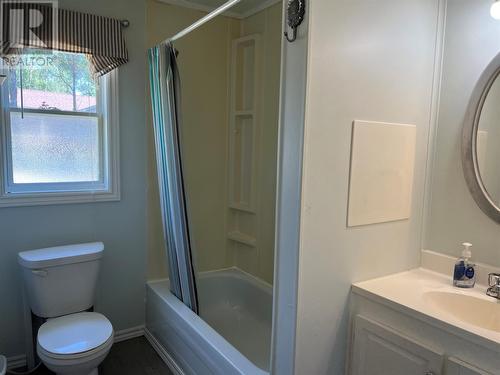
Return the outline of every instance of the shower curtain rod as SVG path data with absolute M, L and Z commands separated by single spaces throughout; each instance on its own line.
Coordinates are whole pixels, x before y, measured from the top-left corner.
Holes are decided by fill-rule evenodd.
M 173 36 L 165 40 L 165 42 L 172 42 L 186 35 L 197 28 L 235 5 L 242 0 L 229 0 L 221 6 L 217 8 L 191 25 Z

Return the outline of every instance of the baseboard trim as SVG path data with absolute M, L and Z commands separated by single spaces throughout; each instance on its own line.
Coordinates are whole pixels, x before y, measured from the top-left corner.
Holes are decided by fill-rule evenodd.
M 152 333 L 146 328 L 144 328 L 144 335 L 154 349 L 164 362 L 167 365 L 174 375 L 186 375 L 182 369 L 175 360 L 170 354 L 160 343 Z
M 115 332 L 114 341 L 116 343 L 130 339 L 143 336 L 145 327 L 144 325 L 142 325 L 118 331 Z
M 142 325 L 122 330 L 115 331 L 114 342 L 116 343 L 130 339 L 138 337 L 144 336 L 145 332 L 145 327 Z M 28 366 L 27 365 L 27 358 L 25 354 L 20 355 L 7 357 L 7 369 L 14 369 Z

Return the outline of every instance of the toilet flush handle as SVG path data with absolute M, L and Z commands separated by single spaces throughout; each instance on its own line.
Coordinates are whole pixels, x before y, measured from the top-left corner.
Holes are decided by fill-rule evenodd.
M 48 271 L 46 270 L 32 270 L 32 272 L 33 274 L 38 276 L 41 277 L 46 277 L 48 275 Z

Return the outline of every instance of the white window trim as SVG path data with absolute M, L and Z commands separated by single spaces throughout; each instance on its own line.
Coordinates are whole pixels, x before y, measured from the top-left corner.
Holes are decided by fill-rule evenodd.
M 9 192 L 7 188 L 8 184 L 8 152 L 6 148 L 6 141 L 7 131 L 6 126 L 9 114 L 4 104 L 2 107 L 0 127 L 0 208 L 5 207 L 63 204 L 98 202 L 107 201 L 120 201 L 120 178 L 119 143 L 118 69 L 116 69 L 101 78 L 100 90 L 102 90 L 103 104 L 102 110 L 104 135 L 103 140 L 109 146 L 103 151 L 104 161 L 104 181 L 105 189 L 99 190 L 36 192 Z M 5 98 L 6 88 L 2 87 L 1 97 Z

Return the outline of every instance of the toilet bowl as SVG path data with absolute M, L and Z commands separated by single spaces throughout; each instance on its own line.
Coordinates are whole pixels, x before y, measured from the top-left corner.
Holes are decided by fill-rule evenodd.
M 108 319 L 101 314 L 92 312 L 82 312 L 48 320 L 39 328 L 37 342 L 37 353 L 46 367 L 57 374 L 80 375 L 98 375 L 97 367 L 107 355 L 113 343 L 114 334 L 112 326 Z

